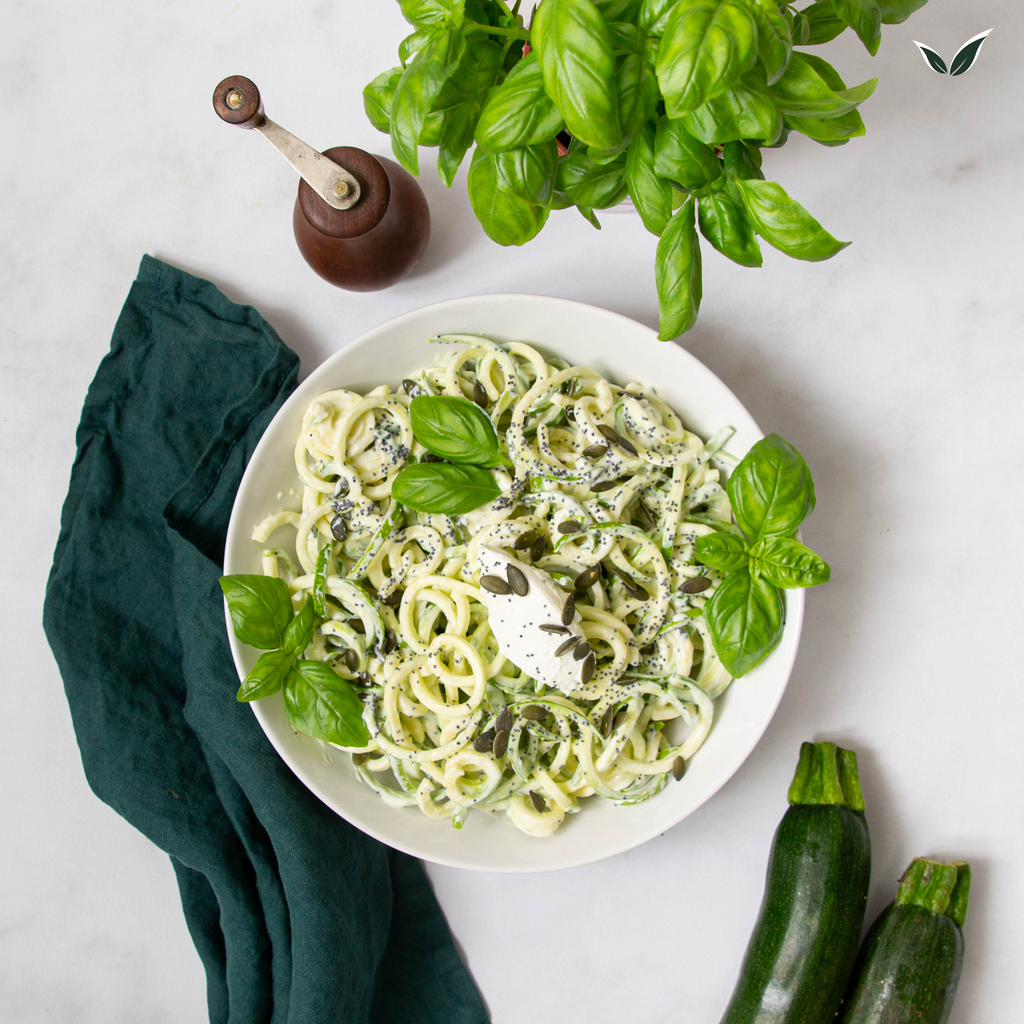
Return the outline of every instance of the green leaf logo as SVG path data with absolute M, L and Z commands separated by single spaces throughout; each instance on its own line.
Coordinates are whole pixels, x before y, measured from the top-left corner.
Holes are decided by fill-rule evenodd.
M 914 40 L 915 45 L 919 48 L 928 66 L 938 73 L 953 76 L 961 75 L 970 69 L 975 62 L 985 39 L 993 29 L 989 29 L 976 35 L 967 41 L 957 52 L 948 70 L 941 56 L 932 48 L 918 41 Z

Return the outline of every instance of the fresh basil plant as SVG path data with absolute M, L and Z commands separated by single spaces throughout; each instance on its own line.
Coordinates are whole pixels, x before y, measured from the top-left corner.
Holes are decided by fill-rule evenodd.
M 449 187 L 468 150 L 476 143 L 467 179 L 470 204 L 489 237 L 503 245 L 523 245 L 542 229 L 551 211 L 574 206 L 598 228 L 596 213 L 631 197 L 646 228 L 660 238 L 655 263 L 662 340 L 674 338 L 695 324 L 702 295 L 700 234 L 717 251 L 745 267 L 763 263 L 757 237 L 789 256 L 813 262 L 830 258 L 844 247 L 776 183 L 763 180 L 762 149 L 782 146 L 793 130 L 827 146 L 840 146 L 866 131 L 857 107 L 874 92 L 875 78 L 851 89 L 827 61 L 793 47 L 819 45 L 851 27 L 872 55 L 878 51 L 881 23 L 901 23 L 927 0 L 821 0 L 801 9 L 779 0 L 542 0 L 528 29 L 518 8 L 500 0 L 397 0 L 413 31 L 399 46 L 400 65 L 382 73 L 364 88 L 364 106 L 373 126 L 390 134 L 395 155 L 410 172 L 418 174 L 418 145 L 438 146 L 438 173 Z
M 784 624 L 784 601 L 780 590 L 815 586 L 830 580 L 830 566 L 792 536 L 816 506 L 812 476 L 798 449 L 777 434 L 771 434 L 755 444 L 729 477 L 726 487 L 738 529 L 737 533 L 721 532 L 699 537 L 694 551 L 699 562 L 728 574 L 704 606 L 704 614 L 716 651 L 730 674 L 737 678 L 754 668 L 780 641 Z
M 444 461 L 422 462 L 405 466 L 392 483 L 392 497 L 401 505 L 430 514 L 462 515 L 500 497 L 501 490 L 488 468 L 512 464 L 501 449 L 497 433 L 489 415 L 475 403 L 457 396 L 421 396 L 414 397 L 410 405 L 410 419 L 415 437 L 428 452 Z
M 297 613 L 293 613 L 291 596 L 286 583 L 275 577 L 242 574 L 221 577 L 220 584 L 226 599 L 235 634 L 239 640 L 264 652 L 242 682 L 237 694 L 237 701 L 246 702 L 270 696 L 282 691 L 288 720 L 294 728 L 318 739 L 348 747 L 366 746 L 369 736 L 362 718 L 362 704 L 352 685 L 323 663 L 302 657 L 312 638 L 314 630 L 314 602 L 309 597 Z M 318 564 L 317 574 L 322 577 L 323 567 Z

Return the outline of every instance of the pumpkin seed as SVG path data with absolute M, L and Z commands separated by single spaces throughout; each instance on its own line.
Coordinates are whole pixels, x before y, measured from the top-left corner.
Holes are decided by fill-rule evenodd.
M 330 524 L 330 529 L 333 537 L 338 541 L 343 541 L 347 538 L 348 532 L 348 523 L 342 515 L 337 515 L 332 520 Z
M 642 503 L 638 503 L 636 508 L 633 514 L 633 518 L 640 524 L 643 529 L 650 530 L 654 528 L 655 524 L 647 509 Z
M 532 804 L 534 808 L 538 813 L 543 813 L 548 809 L 545 801 L 538 793 L 531 791 L 529 795 Z
M 570 631 L 568 627 L 558 624 L 543 624 L 538 627 L 541 630 L 548 633 L 568 635 Z
M 543 556 L 545 548 L 545 542 L 543 537 L 539 537 L 532 545 L 529 553 L 532 560 L 535 561 L 539 560 Z
M 606 738 L 609 736 L 612 730 L 612 723 L 614 715 L 614 705 L 607 708 L 600 721 L 599 729 L 602 735 Z
M 601 457 L 607 453 L 609 449 L 607 445 L 599 445 L 595 444 L 583 449 L 582 454 L 589 458 L 596 459 Z
M 566 598 L 561 611 L 561 621 L 564 626 L 569 626 L 574 620 L 576 612 L 575 605 L 575 599 L 571 593 Z
M 618 485 L 618 480 L 614 479 L 596 483 L 590 485 L 590 490 L 594 493 L 602 493 L 612 489 Z
M 618 445 L 621 443 L 621 437 L 611 426 L 600 424 L 597 429 L 607 440 L 613 444 Z
M 555 651 L 555 656 L 560 657 L 567 653 L 577 645 L 580 641 L 580 637 L 574 635 L 560 645 Z
M 487 392 L 480 380 L 477 380 L 474 384 L 472 393 L 473 401 L 482 408 L 486 409 L 487 403 Z
M 631 581 L 629 582 L 623 581 L 624 588 L 629 596 L 638 601 L 648 601 L 651 595 L 643 588 Z
M 410 379 L 403 379 L 402 386 L 407 395 L 416 387 L 415 382 Z
M 565 414 L 567 419 L 572 422 L 575 422 L 575 410 L 573 406 L 568 406 L 565 410 Z
M 506 574 L 509 585 L 514 593 L 518 596 L 526 596 L 529 592 L 529 583 L 524 573 L 517 567 L 509 563 L 506 568 Z
M 509 734 L 507 730 L 499 730 L 494 737 L 492 751 L 495 758 L 500 758 L 504 756 L 508 746 Z
M 347 619 L 347 624 L 356 632 L 360 634 L 365 634 L 366 629 L 365 625 L 361 619 L 355 617 Z
M 530 530 L 519 536 L 513 545 L 513 550 L 525 550 L 530 548 L 538 538 L 539 534 L 534 530 Z
M 359 656 L 356 650 L 350 648 L 346 650 L 344 657 L 345 664 L 349 671 L 354 673 L 358 670 L 360 661 Z
M 568 520 L 563 522 L 557 527 L 557 531 L 563 535 L 569 535 L 581 532 L 583 528 L 580 523 L 574 520 Z
M 523 718 L 533 721 L 539 721 L 546 717 L 548 713 L 546 708 L 541 705 L 535 704 L 530 704 L 522 708 L 520 712 Z
M 709 588 L 712 582 L 711 579 L 705 576 L 698 576 L 686 580 L 679 589 L 680 592 L 686 594 L 695 594 L 700 593 Z
M 617 731 L 625 722 L 628 716 L 626 710 L 621 710 L 615 717 L 613 724 L 613 731 Z
M 686 766 L 684 758 L 680 756 L 674 760 L 671 771 L 674 780 L 679 781 L 683 776 L 685 772 Z
M 368 752 L 352 753 L 352 761 L 355 766 L 361 766 L 368 758 Z
M 589 642 L 584 639 L 580 642 L 577 645 L 573 651 L 573 658 L 577 661 L 582 661 L 591 654 L 592 648 Z
M 385 597 L 380 597 L 381 603 L 390 607 L 394 607 L 400 604 L 404 593 L 404 590 L 396 590 Z
M 571 378 L 566 382 L 565 395 L 568 397 L 572 397 L 575 393 L 577 381 L 576 378 Z
M 474 750 L 480 753 L 486 753 L 491 752 L 496 733 L 494 729 L 490 729 L 477 737 L 473 743 Z
M 653 644 L 649 644 L 642 648 L 641 648 L 640 652 L 643 657 L 648 658 L 652 656 L 656 653 L 656 646 Z
M 602 570 L 600 563 L 597 563 L 582 572 L 576 577 L 574 586 L 578 590 L 584 590 L 588 589 L 592 586 L 600 579 Z
M 389 654 L 397 647 L 398 643 L 397 637 L 393 631 L 387 630 L 384 641 L 382 645 L 382 650 L 385 656 Z
M 514 721 L 512 714 L 507 707 L 502 707 L 499 711 L 495 719 L 495 728 L 499 733 L 504 732 L 508 733 L 511 729 Z
M 367 687 L 372 685 L 372 680 L 370 674 L 367 672 L 363 672 L 358 678 L 359 686 Z
M 426 452 L 422 457 L 421 461 L 424 463 L 439 463 L 443 461 L 440 457 L 431 452 Z
M 591 654 L 584 660 L 581 673 L 581 681 L 582 685 L 586 685 L 592 679 L 596 666 L 596 658 L 592 651 Z
M 480 585 L 486 590 L 494 594 L 502 596 L 510 594 L 512 590 L 511 586 L 502 578 L 494 575 L 483 575 L 480 580 Z
M 632 456 L 637 457 L 638 453 L 634 445 L 626 439 L 620 437 L 618 443 L 618 447 Z

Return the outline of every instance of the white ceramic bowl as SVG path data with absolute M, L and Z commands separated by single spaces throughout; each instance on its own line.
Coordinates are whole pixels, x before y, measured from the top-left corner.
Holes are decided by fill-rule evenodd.
M 727 449 L 740 457 L 762 436 L 755 422 L 728 388 L 693 356 L 675 345 L 658 342 L 654 331 L 624 317 L 592 306 L 557 298 L 515 294 L 478 296 L 442 302 L 404 314 L 364 334 L 320 365 L 284 404 L 259 443 L 240 485 L 229 528 L 225 559 L 226 573 L 259 573 L 262 546 L 249 538 L 255 523 L 283 505 L 279 495 L 297 484 L 292 451 L 306 405 L 320 392 L 341 387 L 362 392 L 385 382 L 396 388 L 402 378 L 435 361 L 438 351 L 427 339 L 444 332 L 482 333 L 497 340 L 521 340 L 591 368 L 617 383 L 651 382 L 694 431 L 706 438 L 726 424 L 737 430 Z M 763 734 L 781 698 L 795 658 L 803 614 L 803 591 L 787 592 L 787 621 L 780 645 L 759 668 L 734 683 L 716 703 L 713 728 L 681 779 L 641 805 L 619 808 L 597 797 L 583 801 L 580 813 L 570 816 L 557 835 L 543 839 L 526 836 L 504 819 L 472 811 L 460 831 L 447 821 L 429 820 L 417 810 L 390 808 L 356 778 L 348 756 L 294 731 L 288 726 L 280 694 L 253 704 L 253 710 L 276 751 L 309 789 L 353 825 L 394 848 L 439 864 L 496 872 L 527 872 L 564 868 L 593 862 L 636 846 L 672 827 L 710 798 L 737 770 Z M 240 677 L 255 663 L 256 652 L 235 640 L 229 625 L 233 655 Z

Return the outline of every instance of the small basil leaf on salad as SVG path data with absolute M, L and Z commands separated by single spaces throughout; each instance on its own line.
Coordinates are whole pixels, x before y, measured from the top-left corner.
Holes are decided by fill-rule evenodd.
M 332 547 L 327 543 L 319 552 L 315 569 L 313 591 L 313 609 L 319 619 L 326 619 L 328 615 L 326 604 L 326 573 Z
M 813 551 L 792 538 L 781 536 L 771 536 L 758 541 L 749 551 L 750 563 L 757 568 L 762 576 L 777 587 L 787 589 L 810 587 L 828 582 L 830 575 L 830 566 Z
M 285 631 L 282 647 L 289 655 L 301 655 L 312 640 L 314 629 L 314 612 L 312 599 L 308 597 L 301 608 L 291 621 Z
M 809 469 L 800 452 L 778 434 L 772 433 L 755 444 L 739 463 L 727 481 L 726 488 L 737 524 L 753 542 L 774 534 L 792 534 L 814 509 L 815 497 L 813 482 Z
M 353 687 L 325 664 L 308 660 L 299 660 L 288 674 L 284 687 L 284 702 L 289 721 L 294 728 L 315 738 L 348 747 L 365 746 L 368 741 L 368 734 L 362 718 L 362 705 Z
M 695 546 L 695 555 L 702 564 L 726 572 L 731 572 L 745 567 L 749 561 L 748 543 L 742 539 L 727 533 L 714 533 L 699 537 Z
M 280 579 L 259 575 L 239 575 L 221 577 L 219 582 L 226 599 L 235 634 L 242 642 L 261 650 L 272 650 L 283 646 L 285 631 L 293 616 L 293 610 L 290 592 L 286 584 Z
M 411 425 L 416 439 L 432 454 L 452 462 L 491 466 L 510 463 L 501 450 L 497 434 L 490 418 L 478 405 L 462 397 L 450 396 L 417 396 L 410 404 Z
M 459 515 L 467 513 L 498 498 L 502 492 L 491 474 L 480 466 L 433 463 L 405 466 L 397 476 L 392 484 L 392 496 L 400 504 L 415 510 L 431 514 Z
M 273 650 L 262 653 L 255 665 L 242 682 L 235 698 L 240 702 L 248 702 L 270 696 L 278 692 L 282 687 L 295 662 L 295 657 L 285 650 Z
M 727 671 L 734 677 L 742 676 L 759 664 L 778 643 L 781 637 L 784 623 L 784 607 L 782 595 L 776 587 L 757 573 L 752 574 L 746 568 L 730 573 L 715 591 L 704 607 L 704 616 L 713 637 L 715 649 Z

